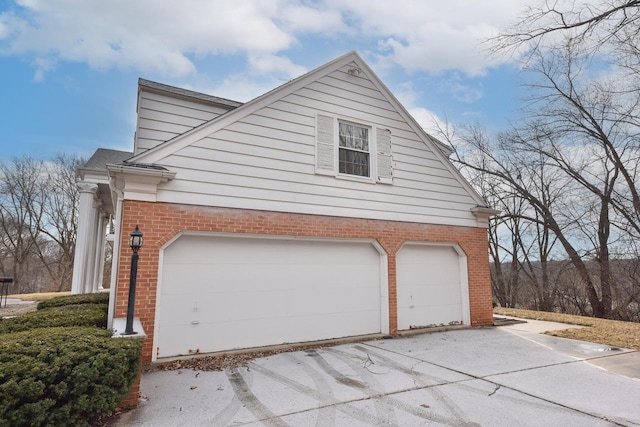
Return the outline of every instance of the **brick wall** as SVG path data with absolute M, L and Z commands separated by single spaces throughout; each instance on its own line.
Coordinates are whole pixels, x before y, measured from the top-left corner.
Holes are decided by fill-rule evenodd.
M 492 325 L 492 301 L 489 271 L 487 237 L 486 228 L 463 227 L 310 215 L 182 205 L 125 200 L 122 233 L 123 249 L 121 253 L 116 300 L 116 317 L 126 317 L 131 252 L 127 247 L 129 234 L 138 224 L 144 235 L 144 244 L 140 251 L 136 297 L 135 316 L 139 317 L 148 336 L 143 347 L 143 363 L 151 362 L 152 352 L 160 248 L 182 230 L 236 233 L 261 234 L 340 238 L 376 239 L 388 254 L 390 333 L 397 333 L 396 265 L 395 255 L 406 241 L 444 242 L 457 243 L 467 255 L 471 322 L 473 326 Z

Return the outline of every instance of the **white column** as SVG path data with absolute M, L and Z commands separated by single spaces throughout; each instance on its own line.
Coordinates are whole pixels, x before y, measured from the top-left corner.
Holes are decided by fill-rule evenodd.
M 98 235 L 97 226 L 99 215 L 99 211 L 101 203 L 99 200 L 94 199 L 92 215 L 90 219 L 90 235 L 92 236 L 87 245 L 87 256 L 86 260 L 87 264 L 85 274 L 83 293 L 91 293 L 93 288 L 93 284 L 95 268 L 95 262 L 97 245 Z
M 97 244 L 95 254 L 96 255 L 95 262 L 93 285 L 91 292 L 94 293 L 98 292 L 102 287 L 102 281 L 104 264 L 105 252 L 106 231 L 105 220 L 106 218 L 104 212 L 100 212 L 98 217 L 97 236 Z
M 115 215 L 114 222 L 114 229 L 115 227 L 112 253 L 113 253 L 112 259 L 110 285 L 110 295 L 108 311 L 107 328 L 112 328 L 115 314 L 115 303 L 117 288 L 117 279 L 119 268 L 119 264 L 121 241 L 121 235 L 123 215 L 123 201 L 124 201 L 122 192 L 116 190 L 117 198 L 116 205 L 114 208 Z
M 94 198 L 99 186 L 95 184 L 80 181 L 77 185 L 80 194 L 79 201 L 78 223 L 75 252 L 74 255 L 74 263 L 71 294 L 78 294 L 83 293 L 85 284 L 84 285 L 88 263 L 93 261 L 93 259 L 87 259 L 90 242 L 95 239 L 91 225 L 91 220 L 94 214 Z

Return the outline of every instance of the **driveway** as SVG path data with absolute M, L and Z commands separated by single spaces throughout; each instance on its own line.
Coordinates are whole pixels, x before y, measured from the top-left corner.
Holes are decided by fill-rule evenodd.
M 412 426 L 437 425 L 460 426 L 581 426 L 640 425 L 640 353 L 593 344 L 542 335 L 537 331 L 557 327 L 546 322 L 530 322 L 524 324 L 494 328 L 465 329 L 416 335 L 401 338 L 347 344 L 313 350 L 284 353 L 252 361 L 245 366 L 221 372 L 199 372 L 188 370 L 151 372 L 143 375 L 141 386 L 145 400 L 139 408 L 123 415 L 115 424 L 125 426 Z

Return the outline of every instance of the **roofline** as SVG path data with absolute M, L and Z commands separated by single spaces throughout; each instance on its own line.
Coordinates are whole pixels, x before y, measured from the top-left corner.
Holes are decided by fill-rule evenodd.
M 149 80 L 139 77 L 138 82 L 139 89 L 144 88 L 150 92 L 169 93 L 188 100 L 195 100 L 199 102 L 205 101 L 204 102 L 217 105 L 229 109 L 233 109 L 243 105 L 243 103 L 198 92 Z

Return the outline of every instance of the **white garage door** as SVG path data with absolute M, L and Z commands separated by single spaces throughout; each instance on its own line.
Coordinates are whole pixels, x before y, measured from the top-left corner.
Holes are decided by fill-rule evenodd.
M 381 333 L 381 298 L 380 255 L 370 242 L 344 242 L 293 239 L 199 235 L 182 235 L 164 250 L 158 304 L 156 338 L 156 357 L 164 357 L 201 352 L 207 352 L 375 333 Z
M 447 246 L 416 244 L 405 244 L 398 253 L 396 258 L 397 270 L 398 330 L 404 330 L 419 327 L 447 325 L 462 323 L 469 324 L 466 270 L 466 261 L 453 247 Z

